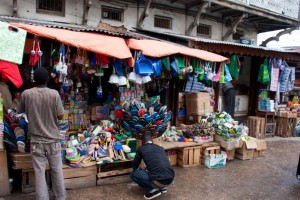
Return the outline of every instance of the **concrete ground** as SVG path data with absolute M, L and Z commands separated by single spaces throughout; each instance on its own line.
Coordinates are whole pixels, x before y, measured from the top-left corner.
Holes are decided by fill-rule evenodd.
M 278 138 L 267 139 L 268 149 L 265 157 L 246 161 L 235 160 L 228 162 L 226 168 L 214 169 L 208 169 L 202 166 L 187 168 L 183 168 L 175 167 L 176 176 L 174 185 L 169 187 L 167 193 L 155 199 L 160 200 L 233 200 L 231 199 L 255 200 L 259 199 L 266 200 L 295 200 L 300 200 L 300 180 L 298 181 L 295 176 L 299 158 L 300 146 L 300 138 L 284 139 Z M 68 199 L 73 200 L 115 200 L 134 200 L 143 199 L 143 193 L 136 184 L 130 182 L 125 183 L 109 185 L 73 190 L 68 190 Z M 23 199 L 34 200 L 34 194 L 28 195 L 18 194 L 14 194 L 4 199 L 11 200 L 18 200 Z

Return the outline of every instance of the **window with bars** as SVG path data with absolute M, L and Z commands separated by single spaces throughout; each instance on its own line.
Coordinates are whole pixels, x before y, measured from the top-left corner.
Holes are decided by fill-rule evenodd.
M 202 36 L 209 37 L 210 39 L 211 35 L 211 27 L 210 25 L 200 24 L 197 26 L 197 35 Z
M 157 16 L 155 16 L 154 19 L 154 27 L 156 27 L 168 29 L 172 29 L 172 19 L 167 17 Z
M 36 9 L 38 13 L 46 13 L 60 15 L 64 15 L 65 13 L 65 0 L 37 0 L 37 4 Z
M 107 7 L 103 7 L 102 5 L 102 19 L 106 19 L 118 21 L 123 21 L 123 10 L 121 9 Z
M 241 40 L 239 39 L 245 36 L 245 34 L 243 30 L 237 30 L 235 34 L 234 32 L 232 35 L 232 39 L 235 40 Z

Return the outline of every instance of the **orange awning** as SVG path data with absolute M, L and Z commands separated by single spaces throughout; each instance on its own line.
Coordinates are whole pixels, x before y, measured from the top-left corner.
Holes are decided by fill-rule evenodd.
M 132 55 L 124 39 L 119 37 L 110 36 L 97 33 L 83 32 L 79 32 L 62 29 L 54 28 L 50 28 L 41 26 L 37 26 L 19 23 L 9 23 L 12 25 L 24 29 L 30 33 L 39 36 L 56 40 L 64 44 L 76 47 L 85 50 L 111 57 L 122 59 L 132 58 Z
M 145 40 L 130 39 L 129 38 L 127 42 L 130 49 L 141 51 L 144 55 L 152 57 L 163 57 L 172 55 L 177 54 L 182 54 L 182 55 L 194 57 L 203 60 L 213 62 L 219 62 L 228 61 L 228 58 L 219 55 L 214 53 L 208 52 L 203 50 L 195 49 L 183 46 L 179 46 L 174 44 L 169 43 L 160 41 L 144 39 Z

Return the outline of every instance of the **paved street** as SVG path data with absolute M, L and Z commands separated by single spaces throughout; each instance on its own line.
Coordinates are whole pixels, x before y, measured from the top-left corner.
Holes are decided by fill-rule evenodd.
M 295 176 L 300 149 L 300 142 L 299 138 L 285 139 L 272 138 L 268 143 L 268 148 L 266 157 L 256 159 L 248 161 L 235 160 L 228 163 L 226 168 L 216 169 L 207 169 L 202 166 L 190 168 L 175 168 L 176 172 L 176 177 L 174 185 L 168 188 L 168 193 L 157 198 L 157 200 L 220 200 L 242 199 L 245 200 L 249 199 L 254 200 L 260 199 L 267 200 L 273 200 L 300 199 L 300 183 Z M 109 185 L 68 191 L 68 199 L 72 199 L 93 200 L 97 199 L 110 200 L 124 200 L 143 199 L 143 194 L 139 187 L 131 182 Z M 17 200 L 24 199 L 33 200 L 35 195 L 29 195 L 15 194 L 5 199 Z

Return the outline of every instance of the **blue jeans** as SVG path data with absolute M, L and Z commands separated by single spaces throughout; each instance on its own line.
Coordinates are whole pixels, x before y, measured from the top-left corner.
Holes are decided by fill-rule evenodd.
M 150 179 L 148 172 L 144 170 L 140 169 L 141 170 L 135 170 L 130 174 L 130 178 L 136 183 L 145 191 L 147 192 L 152 190 L 156 188 Z

